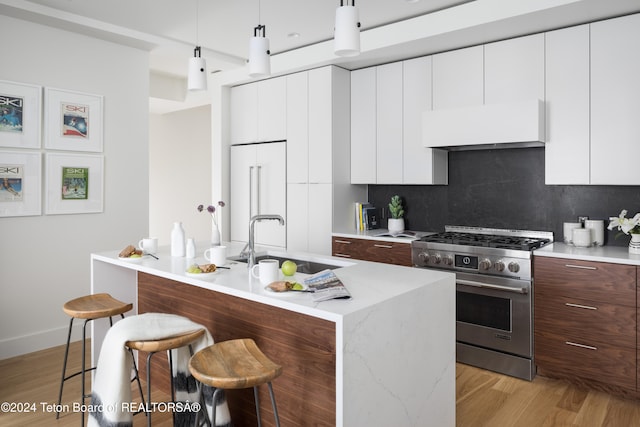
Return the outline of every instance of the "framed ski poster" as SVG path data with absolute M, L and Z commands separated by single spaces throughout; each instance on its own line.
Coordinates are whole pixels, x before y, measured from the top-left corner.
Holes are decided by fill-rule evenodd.
M 46 153 L 46 214 L 98 213 L 103 211 L 103 194 L 104 182 L 103 175 L 104 157 L 100 155 L 80 154 Z
M 42 87 L 40 86 L 0 80 L 0 147 L 31 148 L 41 148 L 41 113 Z
M 41 215 L 41 154 L 37 152 L 22 152 L 0 151 L 0 217 L 25 216 L 32 216 Z
M 45 148 L 50 149 L 74 151 L 103 152 L 103 96 L 50 88 L 45 88 Z

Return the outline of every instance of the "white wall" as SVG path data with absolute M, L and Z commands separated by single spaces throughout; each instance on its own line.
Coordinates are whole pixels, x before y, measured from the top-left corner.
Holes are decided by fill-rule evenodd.
M 159 238 L 160 245 L 169 245 L 171 230 L 175 221 L 182 221 L 186 237 L 192 237 L 203 244 L 196 245 L 197 255 L 200 257 L 211 237 L 211 218 L 207 212 L 198 212 L 196 208 L 199 204 L 208 205 L 217 202 L 212 200 L 211 165 L 211 107 L 206 106 L 160 115 L 151 114 L 150 119 L 150 142 L 149 225 L 150 234 Z
M 65 343 L 68 318 L 61 309 L 67 300 L 90 293 L 90 253 L 124 247 L 148 233 L 149 191 L 148 136 L 149 56 L 147 52 L 35 24 L 0 16 L 0 26 L 5 34 L 12 34 L 11 47 L 4 50 L 0 72 L 0 79 L 104 95 L 104 213 L 0 218 L 0 359 Z

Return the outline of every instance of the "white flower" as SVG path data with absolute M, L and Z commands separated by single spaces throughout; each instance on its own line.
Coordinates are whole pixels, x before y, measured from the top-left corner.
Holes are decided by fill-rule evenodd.
M 640 213 L 635 214 L 634 218 L 626 218 L 628 211 L 623 209 L 618 217 L 609 217 L 610 222 L 608 226 L 609 231 L 615 228 L 621 231 L 625 234 L 633 234 L 640 233 Z

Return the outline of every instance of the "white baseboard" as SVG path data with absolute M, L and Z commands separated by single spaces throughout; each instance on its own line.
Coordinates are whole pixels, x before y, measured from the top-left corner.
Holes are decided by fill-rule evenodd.
M 68 323 L 67 326 L 48 330 L 32 334 L 0 340 L 0 360 L 22 355 L 52 347 L 66 344 L 68 329 Z M 71 340 L 77 341 L 82 339 L 82 324 L 83 320 L 75 320 Z M 91 336 L 90 322 L 87 326 L 87 339 Z

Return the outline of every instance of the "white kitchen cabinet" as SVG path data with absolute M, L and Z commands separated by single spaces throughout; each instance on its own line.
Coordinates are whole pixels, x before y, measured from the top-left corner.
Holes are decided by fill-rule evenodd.
M 590 140 L 589 125 L 590 119 L 589 24 L 549 32 L 545 34 L 546 68 L 546 107 L 545 184 L 576 185 L 590 184 Z
M 258 138 L 258 142 L 285 140 L 286 136 L 286 77 L 278 77 L 257 82 L 258 88 L 257 94 L 258 110 L 257 118 Z
M 408 60 L 403 62 L 403 94 L 402 99 L 403 125 L 403 142 L 402 149 L 403 155 L 402 184 L 448 184 L 448 152 L 444 150 L 437 150 L 424 147 L 422 137 L 422 112 L 432 109 L 431 83 L 432 63 L 432 56 Z
M 480 105 L 484 104 L 484 74 L 483 45 L 433 55 L 433 109 L 442 109 Z
M 534 99 L 545 100 L 545 49 L 544 34 L 536 34 L 528 36 L 515 38 L 484 45 L 484 104 L 496 104 L 518 102 L 523 100 Z
M 240 145 L 232 146 L 230 158 L 231 167 L 230 211 L 231 224 L 230 233 L 232 241 L 248 242 L 249 233 L 249 223 L 251 216 L 259 214 L 279 214 L 286 220 L 286 153 L 285 142 Z M 259 221 L 255 225 L 255 244 L 286 248 L 286 228 L 275 221 Z
M 253 83 L 232 87 L 230 91 L 230 138 L 231 144 L 238 144 L 258 141 L 258 132 L 257 125 L 258 119 L 257 88 L 257 84 Z
M 337 90 L 349 90 L 348 75 L 334 67 L 324 67 L 308 71 L 308 138 L 309 142 L 308 155 L 308 177 L 309 183 L 333 183 L 333 174 L 334 116 L 334 98 L 339 95 L 333 93 Z M 343 138 L 340 143 L 349 144 Z M 337 77 L 338 72 L 343 76 Z
M 279 77 L 231 88 L 230 95 L 230 136 L 231 144 L 241 144 L 259 142 L 286 140 L 286 77 Z
M 376 67 L 376 119 L 373 124 L 376 130 L 375 148 L 376 156 L 376 184 L 401 184 L 403 173 L 403 111 L 402 107 L 403 99 L 403 62 L 395 62 Z
M 636 164 L 640 154 L 640 13 L 623 17 L 592 23 L 591 26 L 591 184 L 602 185 L 640 185 L 640 170 Z
M 376 124 L 376 68 L 373 67 L 352 71 L 351 74 L 351 184 L 363 184 L 376 183 Z
M 308 72 L 303 72 L 292 74 L 287 76 L 286 124 L 287 128 L 287 183 L 307 183 L 309 178 L 308 173 L 309 139 Z
M 337 67 L 329 66 L 290 76 L 287 82 L 288 100 L 287 104 L 288 150 L 287 166 L 289 171 L 287 190 L 287 249 L 331 255 L 331 234 L 334 229 L 346 229 L 352 224 L 353 203 L 366 197 L 366 188 L 350 184 L 349 112 L 350 72 Z

